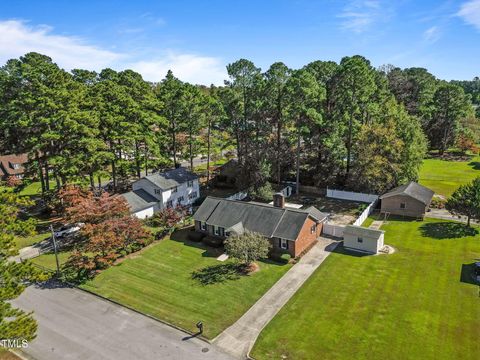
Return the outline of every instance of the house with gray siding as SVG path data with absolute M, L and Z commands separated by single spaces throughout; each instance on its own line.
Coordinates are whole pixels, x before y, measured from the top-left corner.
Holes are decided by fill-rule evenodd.
M 412 181 L 407 184 L 402 185 L 380 196 L 381 204 L 381 212 L 384 213 L 409 217 L 419 218 L 423 218 L 429 207 L 433 197 L 434 192 L 428 188 Z

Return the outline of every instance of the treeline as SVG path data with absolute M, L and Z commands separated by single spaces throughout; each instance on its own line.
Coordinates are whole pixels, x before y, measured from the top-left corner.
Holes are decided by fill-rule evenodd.
M 52 181 L 59 186 L 85 177 L 94 187 L 96 179 L 110 175 L 116 188 L 132 175 L 139 177 L 150 170 L 170 166 L 182 159 L 188 159 L 193 168 L 193 157 L 200 155 L 216 155 L 223 149 L 234 146 L 241 168 L 240 186 L 258 189 L 268 181 L 299 180 L 301 184 L 345 186 L 356 190 L 380 192 L 407 180 L 416 179 L 421 162 L 428 148 L 443 152 L 463 138 L 463 149 L 476 144 L 478 124 L 470 98 L 461 86 L 436 79 L 424 69 L 373 68 L 368 60 L 360 56 L 346 57 L 338 64 L 330 61 L 315 61 L 295 71 L 277 62 L 264 72 L 250 61 L 242 59 L 227 66 L 229 78 L 222 87 L 201 87 L 182 82 L 169 71 L 165 78 L 157 84 L 145 82 L 139 74 L 129 70 L 118 72 L 106 68 L 99 73 L 79 69 L 68 72 L 61 69 L 47 56 L 31 52 L 18 59 L 9 60 L 0 70 L 0 150 L 4 152 L 29 153 L 29 171 L 40 179 L 44 192 L 52 189 Z

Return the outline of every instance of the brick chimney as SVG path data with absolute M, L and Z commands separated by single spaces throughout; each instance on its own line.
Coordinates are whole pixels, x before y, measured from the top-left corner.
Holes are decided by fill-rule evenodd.
M 279 192 L 280 193 L 275 193 L 273 196 L 273 206 L 276 207 L 281 208 L 285 208 L 285 198 L 283 194 Z

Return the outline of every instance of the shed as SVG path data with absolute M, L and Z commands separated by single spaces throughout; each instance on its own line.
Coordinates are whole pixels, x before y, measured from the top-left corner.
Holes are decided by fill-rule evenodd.
M 384 231 L 367 228 L 351 225 L 347 225 L 344 230 L 343 236 L 344 240 L 344 247 L 350 249 L 357 251 L 376 254 L 383 248 L 384 244 Z
M 399 186 L 381 196 L 381 212 L 396 215 L 419 218 L 423 218 L 431 203 L 434 193 L 433 191 L 426 187 L 412 181 L 410 183 Z

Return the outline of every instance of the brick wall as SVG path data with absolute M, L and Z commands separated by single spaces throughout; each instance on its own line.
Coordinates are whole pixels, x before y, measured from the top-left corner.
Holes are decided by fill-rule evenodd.
M 322 224 L 317 224 L 316 230 L 312 235 L 311 231 L 311 227 L 317 223 L 308 217 L 302 228 L 298 237 L 294 243 L 293 256 L 295 257 L 299 255 L 314 242 L 321 233 L 322 228 Z

